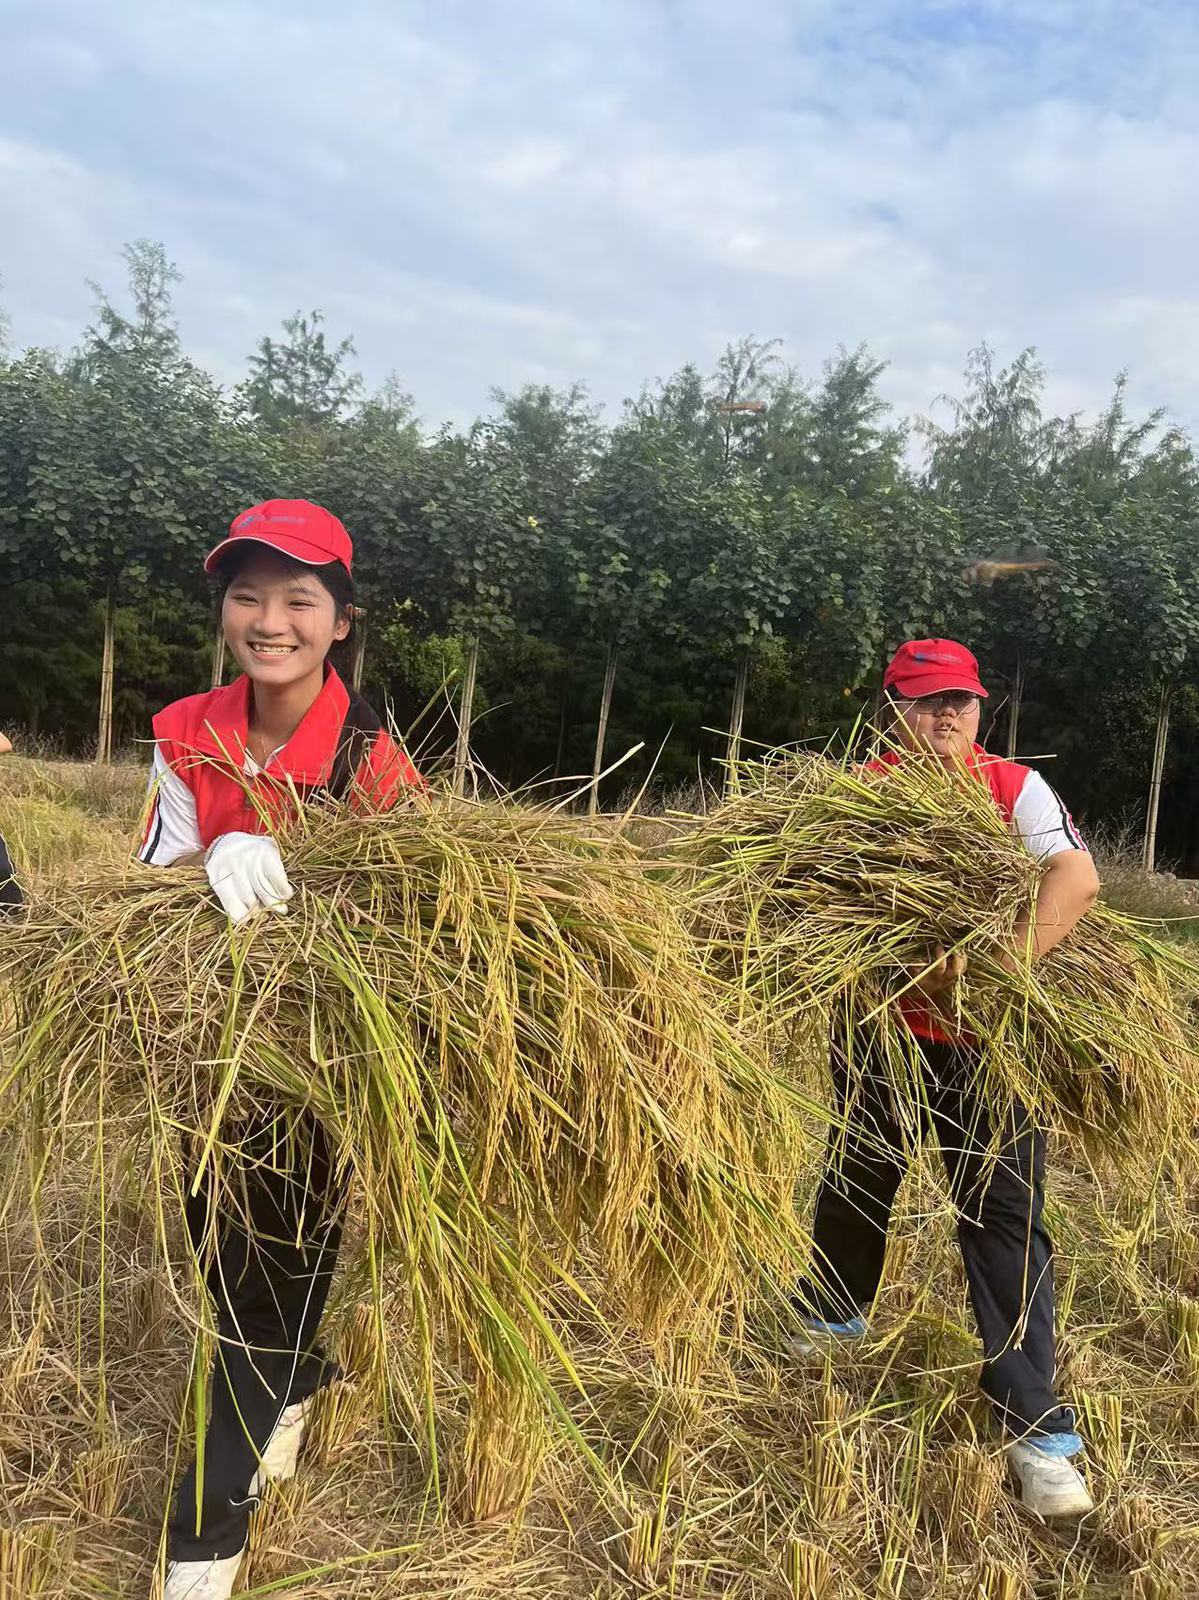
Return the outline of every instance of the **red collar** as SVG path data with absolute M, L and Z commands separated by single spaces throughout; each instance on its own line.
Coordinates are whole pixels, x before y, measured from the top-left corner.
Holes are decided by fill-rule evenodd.
M 336 670 L 327 665 L 322 689 L 286 745 L 271 759 L 265 771 L 268 776 L 292 779 L 298 785 L 317 785 L 329 779 L 350 702 L 348 694 Z M 213 691 L 208 698 L 205 719 L 193 742 L 196 750 L 233 763 L 239 772 L 243 768 L 247 749 L 250 679 L 243 674 L 231 684 Z
M 1003 759 L 988 752 L 975 742 L 964 760 L 963 766 L 975 777 L 981 777 L 984 768 L 998 763 Z M 903 752 L 895 749 L 889 749 L 869 764 L 876 766 L 898 766 L 901 762 Z

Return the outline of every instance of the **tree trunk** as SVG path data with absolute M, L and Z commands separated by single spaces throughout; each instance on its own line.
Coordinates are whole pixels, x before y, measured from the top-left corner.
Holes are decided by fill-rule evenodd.
M 95 759 L 98 764 L 106 764 L 111 760 L 112 744 L 113 685 L 115 648 L 114 637 L 115 605 L 115 579 L 109 578 L 105 600 L 103 649 L 101 675 L 97 746 Z
M 740 651 L 737 662 L 728 747 L 725 786 L 726 794 L 735 793 L 739 787 L 738 766 L 740 758 L 750 654 L 750 647 L 744 644 Z
M 1157 826 L 1163 774 L 1168 741 L 1170 705 L 1172 693 L 1171 687 L 1163 682 L 1160 695 L 1148 799 L 1146 831 L 1144 840 L 1143 863 L 1146 870 L 1152 871 L 1155 867 Z
M 222 623 L 218 621 L 213 641 L 212 658 L 211 689 L 219 688 L 223 681 L 226 658 L 226 640 Z
M 598 790 L 599 776 L 603 769 L 603 760 L 617 665 L 617 646 L 615 642 L 610 642 L 607 649 L 605 672 L 588 804 L 588 815 L 595 815 L 598 810 Z
M 1025 684 L 1023 661 L 1018 659 L 1009 707 L 1006 756 L 1008 760 L 1015 760 L 1019 730 L 1019 723 Z
M 462 796 L 465 791 L 466 772 L 469 760 L 469 746 L 472 711 L 477 669 L 479 642 L 477 636 L 468 640 L 459 709 L 453 783 L 453 791 L 456 796 Z
M 354 693 L 361 694 L 364 671 L 367 637 L 367 626 L 364 612 L 359 610 L 355 621 L 352 663 L 351 686 Z

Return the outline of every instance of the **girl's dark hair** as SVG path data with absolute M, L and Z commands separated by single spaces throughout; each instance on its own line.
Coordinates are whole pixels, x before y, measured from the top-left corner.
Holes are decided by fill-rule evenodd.
M 290 571 L 312 573 L 332 597 L 339 617 L 349 618 L 352 632 L 356 611 L 356 593 L 353 579 L 348 569 L 339 561 L 311 566 L 281 552 L 271 551 L 272 555 Z M 265 547 L 252 540 L 236 542 L 219 562 L 214 575 L 218 599 L 222 601 L 229 587 Z

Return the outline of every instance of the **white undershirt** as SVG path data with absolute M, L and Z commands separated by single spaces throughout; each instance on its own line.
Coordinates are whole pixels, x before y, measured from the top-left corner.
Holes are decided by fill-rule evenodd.
M 1040 774 L 1030 769 L 1013 808 L 1012 829 L 1028 851 L 1041 863 L 1067 851 L 1085 851 L 1086 847 L 1062 801 Z
M 154 797 L 145 843 L 137 858 L 148 864 L 166 866 L 184 856 L 202 851 L 204 847 L 199 831 L 195 799 L 188 785 L 170 768 L 156 742 L 149 779 L 149 791 Z M 252 779 L 264 770 L 247 749 L 243 766 L 243 774 Z M 284 747 L 280 746 L 269 756 L 265 765 L 269 766 Z

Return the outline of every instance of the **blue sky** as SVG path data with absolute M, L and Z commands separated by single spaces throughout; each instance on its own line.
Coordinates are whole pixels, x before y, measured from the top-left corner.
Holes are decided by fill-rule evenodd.
M 884 390 L 900 413 L 927 412 L 938 392 L 957 389 L 965 351 L 984 336 L 1005 356 L 1034 343 L 1048 365 L 1053 406 L 1093 411 L 1126 366 L 1134 405 L 1165 404 L 1184 425 L 1199 427 L 1199 9 L 1186 0 L 943 0 L 512 0 L 324 1 L 0 0 L 6 83 L 0 110 L 0 294 L 16 344 L 71 345 L 90 312 L 89 278 L 120 288 L 122 242 L 142 234 L 163 240 L 186 276 L 176 298 L 185 345 L 227 381 L 239 378 L 256 339 L 297 307 L 323 307 L 334 334 L 353 333 L 369 385 L 397 371 L 430 424 L 474 415 L 494 385 L 585 380 L 608 408 L 691 357 L 708 369 L 728 339 L 781 334 L 791 361 L 812 376 L 837 345 L 864 342 L 891 363 Z

